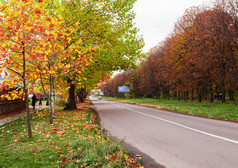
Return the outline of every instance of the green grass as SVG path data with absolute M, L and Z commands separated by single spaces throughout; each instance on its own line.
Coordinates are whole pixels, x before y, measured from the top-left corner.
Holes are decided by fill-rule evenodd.
M 227 120 L 234 121 L 238 121 L 238 104 L 233 102 L 229 102 L 225 103 L 217 102 L 212 103 L 208 102 L 201 102 L 203 103 L 196 102 L 169 100 L 161 99 L 141 98 L 126 99 L 118 98 L 111 98 L 107 97 L 103 99 L 121 101 L 131 103 L 133 103 L 150 106 L 162 109 L 164 109 L 181 113 L 199 116 L 205 117 L 212 118 Z
M 90 124 L 90 121 L 96 123 L 95 114 L 86 106 L 82 106 L 79 110 L 69 111 L 63 111 L 59 107 L 56 112 L 56 116 L 52 125 L 48 121 L 49 119 L 47 110 L 41 111 L 33 115 L 31 120 L 32 126 L 33 138 L 29 140 L 26 125 L 26 118 L 21 118 L 11 123 L 1 126 L 0 127 L 0 141 L 1 139 L 0 148 L 0 167 L 3 168 L 37 168 L 42 167 L 47 168 L 70 167 L 68 168 L 85 167 L 93 168 L 98 167 L 134 167 L 139 166 L 138 162 L 131 158 L 120 144 L 120 142 L 114 142 L 110 140 L 108 136 L 104 136 L 103 131 L 95 124 Z

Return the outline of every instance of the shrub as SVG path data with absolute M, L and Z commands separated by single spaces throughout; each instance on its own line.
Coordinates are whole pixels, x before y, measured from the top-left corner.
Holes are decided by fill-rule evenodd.
M 134 98 L 136 96 L 133 94 L 125 94 L 125 97 L 129 99 Z
M 151 93 L 147 93 L 149 94 L 146 94 L 142 97 L 147 98 L 152 98 L 153 97 Z

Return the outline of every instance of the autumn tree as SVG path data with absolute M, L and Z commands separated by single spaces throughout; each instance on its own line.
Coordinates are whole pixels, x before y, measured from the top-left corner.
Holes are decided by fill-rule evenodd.
M 41 53 L 45 51 L 42 44 L 49 44 L 50 42 L 51 35 L 42 30 L 49 30 L 51 22 L 46 22 L 48 15 L 44 11 L 46 4 L 41 1 L 29 0 L 9 0 L 7 1 L 1 1 L 0 5 L 1 11 L 0 17 L 1 22 L 0 29 L 0 41 L 1 61 L 1 65 L 2 69 L 5 68 L 9 71 L 12 77 L 12 86 L 16 84 L 16 83 L 22 85 L 23 87 L 25 97 L 27 112 L 27 121 L 29 138 L 33 137 L 32 136 L 30 121 L 29 108 L 28 101 L 28 91 L 29 87 L 35 85 L 35 81 L 29 79 L 35 79 L 37 78 L 35 66 L 31 64 L 32 60 L 36 60 L 43 59 L 44 55 Z
M 204 6 L 192 7 L 186 10 L 183 16 L 176 22 L 173 33 L 163 42 L 149 50 L 146 57 L 141 63 L 141 67 L 138 74 L 139 81 L 138 90 L 141 95 L 150 95 L 153 97 L 160 97 L 160 93 L 163 93 L 163 97 L 169 99 L 172 90 L 174 99 L 177 97 L 178 101 L 182 98 L 186 101 L 189 97 L 192 102 L 196 96 L 199 102 L 203 99 L 207 100 L 209 94 L 210 96 L 210 102 L 213 102 L 214 94 L 219 100 L 221 95 L 223 104 L 225 101 L 226 93 L 228 92 L 230 100 L 234 99 L 233 93 L 237 88 L 237 45 L 237 24 L 237 16 L 238 6 L 236 1 L 228 0 L 218 0 L 213 2 L 213 6 Z

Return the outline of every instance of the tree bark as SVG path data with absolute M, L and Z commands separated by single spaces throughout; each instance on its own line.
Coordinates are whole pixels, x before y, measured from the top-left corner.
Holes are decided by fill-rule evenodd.
M 55 91 L 54 82 L 54 78 L 52 78 L 52 82 L 53 94 L 52 105 L 52 109 L 53 111 L 52 110 L 53 118 L 54 120 L 55 116 Z
M 214 100 L 213 96 L 214 98 L 214 93 L 212 87 L 210 89 L 210 101 L 212 104 Z
M 167 92 L 167 100 L 171 99 L 170 98 L 170 95 L 168 90 Z
M 229 96 L 229 100 L 231 101 L 235 100 L 234 99 L 233 93 L 235 93 L 231 90 L 228 91 Z
M 49 78 L 50 82 L 50 88 L 49 95 L 49 99 L 48 102 L 49 100 L 49 105 L 50 115 L 49 120 L 50 124 L 53 124 L 53 120 L 52 107 L 52 77 L 50 74 L 50 80 Z
M 188 91 L 185 91 L 184 96 L 184 101 L 186 102 L 188 98 Z
M 173 100 L 175 100 L 177 95 L 177 92 L 175 90 L 173 93 Z
M 200 93 L 198 93 L 198 101 L 201 102 L 202 102 L 202 94 Z
M 194 88 L 192 88 L 190 100 L 191 100 L 191 103 L 194 99 Z
M 180 101 L 180 91 L 178 91 L 178 93 L 177 100 Z
M 161 92 L 159 91 L 157 99 L 160 99 L 161 95 Z
M 24 83 L 24 87 L 25 97 L 26 104 L 27 116 L 27 123 L 28 133 L 28 137 L 30 138 L 34 137 L 32 135 L 31 125 L 30 120 L 30 112 L 29 108 L 28 95 L 28 91 L 27 90 L 25 81 L 22 83 Z
M 164 89 L 163 94 L 163 99 L 167 98 L 166 97 L 166 91 Z
M 22 40 L 23 50 L 22 52 L 23 56 L 23 73 L 22 77 L 23 81 L 23 87 L 25 95 L 26 106 L 27 114 L 27 121 L 28 133 L 28 137 L 31 138 L 32 138 L 32 133 L 30 119 L 29 103 L 28 100 L 28 91 L 26 86 L 26 82 L 25 78 L 26 74 L 26 63 L 25 48 L 24 43 Z

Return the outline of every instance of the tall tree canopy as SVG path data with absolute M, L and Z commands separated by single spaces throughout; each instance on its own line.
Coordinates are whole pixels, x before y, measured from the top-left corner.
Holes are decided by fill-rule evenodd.
M 132 8 L 136 0 L 99 0 L 95 1 L 87 0 L 76 1 L 72 0 L 0 0 L 0 7 L 1 11 L 0 16 L 0 35 L 1 73 L 4 69 L 8 71 L 12 78 L 7 83 L 13 87 L 16 83 L 24 86 L 25 100 L 27 100 L 28 90 L 43 90 L 49 93 L 49 98 L 50 102 L 54 88 L 65 86 L 64 89 L 69 89 L 69 109 L 76 109 L 75 98 L 75 88 L 79 90 L 83 88 L 91 88 L 96 86 L 98 81 L 106 77 L 114 70 L 129 69 L 135 67 L 137 60 L 142 58 L 143 38 L 137 35 L 138 29 L 133 25 L 134 14 Z M 52 112 L 51 108 L 50 117 L 50 123 L 53 123 Z M 30 122 L 28 122 L 29 132 L 31 138 Z

